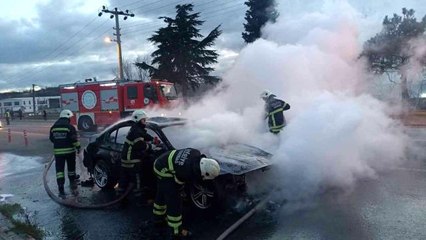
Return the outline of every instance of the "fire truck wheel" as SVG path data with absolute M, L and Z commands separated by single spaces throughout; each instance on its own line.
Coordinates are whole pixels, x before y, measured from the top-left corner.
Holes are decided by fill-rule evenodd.
M 111 189 L 114 187 L 117 182 L 117 179 L 113 177 L 111 167 L 107 162 L 102 159 L 99 159 L 96 163 L 93 172 L 94 181 L 98 187 L 104 190 Z
M 92 130 L 94 126 L 92 119 L 88 116 L 83 116 L 79 118 L 78 127 L 79 130 L 88 131 Z

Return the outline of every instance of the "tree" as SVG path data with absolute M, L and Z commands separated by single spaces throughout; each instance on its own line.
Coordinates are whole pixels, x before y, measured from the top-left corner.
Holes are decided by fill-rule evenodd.
M 362 55 L 368 59 L 369 67 L 373 72 L 381 74 L 390 71 L 398 71 L 401 76 L 401 86 L 403 99 L 409 99 L 406 73 L 404 67 L 413 56 L 412 46 L 410 44 L 411 41 L 425 34 L 426 26 L 426 15 L 419 23 L 414 15 L 415 11 L 412 9 L 408 10 L 404 7 L 402 10 L 402 16 L 394 14 L 392 18 L 385 16 L 382 30 L 364 44 L 364 49 Z
M 146 70 L 141 68 L 137 67 L 137 71 L 136 72 L 138 79 L 139 79 L 143 81 L 149 81 L 150 79 L 150 75 L 149 71 Z M 150 56 L 146 55 L 142 57 L 140 56 L 137 57 L 134 64 L 135 64 L 136 67 L 136 64 L 143 62 L 147 62 L 151 61 L 150 58 L 151 60 Z
M 275 9 L 275 0 L 249 0 L 245 3 L 249 8 L 246 13 L 245 20 L 248 22 L 244 24 L 245 32 L 242 33 L 242 36 L 246 43 L 250 43 L 261 37 L 261 29 L 268 21 L 275 22 L 278 15 L 277 11 Z
M 152 58 L 151 66 L 145 62 L 136 63 L 137 66 L 150 72 L 152 78 L 166 79 L 178 85 L 184 97 L 188 97 L 190 89 L 195 90 L 203 83 L 212 84 L 217 83 L 220 79 L 217 77 L 208 75 L 215 69 L 208 66 L 217 62 L 218 55 L 215 50 L 210 49 L 214 42 L 221 33 L 219 29 L 220 25 L 213 29 L 205 38 L 198 40 L 203 37 L 197 27 L 201 25 L 204 21 L 199 20 L 199 13 L 191 13 L 193 10 L 193 4 L 176 5 L 176 14 L 175 18 L 165 17 L 160 17 L 168 26 L 159 29 L 148 40 L 157 45 L 158 49 L 151 54 Z

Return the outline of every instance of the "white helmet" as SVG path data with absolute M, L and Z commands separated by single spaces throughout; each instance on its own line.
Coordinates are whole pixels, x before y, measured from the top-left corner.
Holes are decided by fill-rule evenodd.
M 201 174 L 203 180 L 211 180 L 219 176 L 220 172 L 220 167 L 217 161 L 213 159 L 209 158 L 201 158 L 200 162 L 200 166 Z
M 272 94 L 269 90 L 265 90 L 260 94 L 262 95 L 260 95 L 263 100 L 267 100 Z
M 133 121 L 138 122 L 142 119 L 147 119 L 147 115 L 145 111 L 140 109 L 138 110 L 136 110 L 133 112 L 131 117 Z
M 65 109 L 60 112 L 60 116 L 58 117 L 63 118 L 70 118 L 74 116 L 74 114 L 72 113 L 73 112 L 67 109 Z

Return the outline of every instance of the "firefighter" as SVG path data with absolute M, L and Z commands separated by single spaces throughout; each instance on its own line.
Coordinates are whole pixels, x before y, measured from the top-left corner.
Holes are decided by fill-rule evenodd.
M 10 125 L 10 112 L 8 111 L 5 112 L 6 124 L 9 125 Z
M 70 124 L 70 119 L 74 114 L 69 110 L 65 109 L 60 112 L 59 118 L 50 129 L 50 140 L 54 146 L 55 163 L 56 171 L 56 175 L 59 193 L 61 197 L 65 196 L 64 188 L 65 178 L 65 174 L 64 170 L 65 166 L 65 163 L 67 163 L 68 176 L 70 183 L 70 187 L 73 192 L 77 189 L 76 177 L 77 179 L 76 170 L 76 151 L 78 155 L 80 152 L 80 142 L 78 141 L 77 134 L 76 130 L 74 126 Z
M 184 183 L 189 182 L 193 182 L 205 180 L 211 180 L 217 177 L 220 172 L 220 167 L 217 161 L 213 159 L 207 158 L 203 155 L 198 150 L 190 148 L 168 151 L 157 158 L 154 163 L 154 171 L 157 177 L 157 191 L 153 208 L 154 219 L 157 226 L 167 221 L 168 226 L 172 228 L 172 235 L 173 239 L 178 239 L 187 238 L 192 235 L 189 231 L 182 227 L 182 201 L 180 193 Z
M 153 168 L 147 167 L 149 159 L 149 152 L 153 147 L 151 143 L 154 138 L 146 132 L 146 125 L 147 115 L 144 110 L 136 110 L 132 113 L 131 117 L 135 124 L 130 129 L 127 135 L 121 154 L 121 167 L 118 191 L 118 194 L 123 194 L 131 181 L 135 184 L 133 192 L 139 203 L 142 196 L 142 180 L 141 175 L 143 168 L 150 169 Z
M 265 119 L 268 118 L 268 122 L 269 130 L 272 133 L 277 134 L 285 127 L 286 123 L 286 119 L 285 119 L 283 111 L 290 109 L 290 105 L 284 101 L 275 97 L 277 96 L 273 94 L 270 91 L 266 90 L 262 92 L 261 97 L 265 102 Z

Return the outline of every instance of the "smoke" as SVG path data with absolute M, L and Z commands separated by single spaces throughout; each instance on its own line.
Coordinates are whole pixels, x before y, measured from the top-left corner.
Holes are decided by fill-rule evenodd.
M 359 38 L 359 26 L 356 19 L 361 17 L 346 1 L 334 1 L 317 11 L 301 15 L 296 18 L 287 18 L 283 10 L 276 23 L 268 25 L 263 29 L 263 37 L 243 49 L 233 67 L 226 74 L 220 87 L 186 110 L 176 110 L 192 120 L 187 134 L 180 139 L 190 146 L 243 142 L 263 148 L 273 154 L 273 167 L 271 172 L 273 185 L 280 189 L 281 197 L 297 202 L 301 202 L 329 188 L 351 189 L 359 178 L 375 178 L 379 172 L 403 162 L 406 137 L 398 123 L 389 117 L 390 107 L 370 95 L 366 80 L 370 77 L 366 71 L 364 62 L 358 59 L 362 44 Z M 262 118 L 264 109 L 259 94 L 263 89 L 268 89 L 291 105 L 291 109 L 285 112 L 288 123 L 287 127 L 277 137 L 267 132 L 266 123 Z M 248 188 L 252 192 L 256 192 L 262 181 Z

